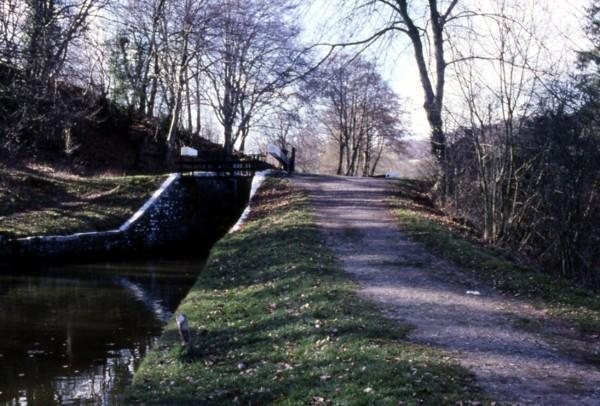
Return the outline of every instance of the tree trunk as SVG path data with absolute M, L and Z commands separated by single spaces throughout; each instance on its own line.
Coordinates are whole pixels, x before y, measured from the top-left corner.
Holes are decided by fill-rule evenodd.
M 378 145 L 377 155 L 376 155 L 371 168 L 371 176 L 374 176 L 375 172 L 381 158 L 381 156 L 383 152 L 384 145 L 385 145 L 383 141 Z
M 233 85 L 231 81 L 232 80 L 230 76 L 232 67 L 227 63 L 225 77 L 224 91 L 221 112 L 222 112 L 224 131 L 224 147 L 226 155 L 229 156 L 233 155 L 233 126 L 235 118 L 234 104 Z
M 177 95 L 171 114 L 171 118 L 168 132 L 167 137 L 167 146 L 170 150 L 174 149 L 176 145 L 178 129 L 180 113 L 181 112 L 182 92 L 179 88 Z
M 444 57 L 444 50 L 443 31 L 446 18 L 440 14 L 437 8 L 437 0 L 429 0 L 431 25 L 433 33 L 433 45 L 435 57 L 436 78 L 435 91 L 429 73 L 425 56 L 420 30 L 414 23 L 408 12 L 408 0 L 398 0 L 399 6 L 398 10 L 407 27 L 407 34 L 411 40 L 423 90 L 425 95 L 424 107 L 431 131 L 432 152 L 444 171 L 445 149 L 445 135 L 443 129 L 442 111 L 444 92 L 446 63 Z M 457 1 L 452 1 L 448 11 L 449 13 Z
M 247 137 L 247 133 L 243 133 L 241 137 L 239 151 L 243 153 L 245 152 L 245 145 Z
M 192 100 L 190 89 L 190 84 L 191 78 L 189 78 L 188 73 L 189 73 L 187 68 L 186 71 L 186 96 L 187 110 L 187 114 L 188 128 L 190 133 L 193 133 L 193 129 L 192 108 L 192 104 L 191 100 Z
M 158 89 L 158 78 L 160 73 L 159 58 L 158 54 L 156 51 L 154 54 L 154 72 L 152 80 L 150 95 L 147 105 L 147 113 L 150 117 L 154 117 L 155 103 L 156 97 Z
M 340 141 L 339 146 L 338 165 L 336 172 L 337 175 L 341 175 L 342 173 L 343 168 L 344 148 L 345 150 L 343 142 Z
M 224 135 L 225 139 L 224 146 L 225 152 L 227 156 L 232 156 L 233 154 L 233 146 L 232 142 L 233 132 L 232 127 L 234 126 L 230 123 L 226 123 L 224 126 Z
M 152 62 L 149 61 L 145 71 L 145 77 L 142 85 L 144 88 L 143 94 L 145 109 L 142 113 L 144 112 L 152 118 L 154 114 L 155 101 L 158 87 L 158 77 L 160 72 L 159 67 L 159 58 L 156 38 L 161 17 L 163 13 L 163 10 L 166 0 L 159 0 L 159 1 L 154 10 L 152 22 L 152 32 L 150 42 L 150 53 Z M 148 97 L 146 88 L 148 80 L 148 75 L 150 70 L 150 66 L 153 62 L 153 75 L 151 83 L 151 88 L 149 97 Z M 140 110 L 142 108 L 140 100 Z
M 200 81 L 199 74 L 196 74 L 195 78 L 196 90 L 196 128 L 195 135 L 199 137 L 201 134 L 202 125 L 201 120 L 201 102 Z
M 365 177 L 369 176 L 370 162 L 371 157 L 370 154 L 370 148 L 369 143 L 367 143 L 364 154 L 364 164 L 362 173 L 364 177 Z

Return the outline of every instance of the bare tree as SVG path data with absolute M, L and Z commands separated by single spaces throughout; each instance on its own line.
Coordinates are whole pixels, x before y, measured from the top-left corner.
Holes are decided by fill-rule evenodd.
M 227 153 L 231 154 L 235 145 L 239 140 L 242 150 L 258 110 L 272 101 L 274 97 L 299 76 L 305 51 L 299 48 L 297 44 L 300 28 L 289 18 L 295 9 L 295 5 L 287 0 L 268 1 L 264 0 L 243 1 L 239 0 L 229 0 L 221 3 L 215 41 L 209 53 L 206 71 L 211 90 L 208 96 L 211 105 L 224 130 L 224 145 Z
M 189 85 L 191 63 L 197 58 L 201 58 L 205 50 L 205 44 L 207 32 L 212 16 L 207 7 L 208 1 L 202 1 L 186 0 L 182 2 L 170 4 L 162 19 L 160 31 L 162 36 L 162 46 L 161 53 L 164 78 L 168 91 L 167 103 L 169 107 L 170 122 L 166 140 L 171 150 L 175 145 L 183 106 L 183 96 L 186 89 Z
M 30 144 L 42 140 L 56 140 L 57 136 L 68 132 L 71 124 L 79 114 L 85 114 L 86 104 L 84 100 L 69 102 L 69 100 L 82 96 L 68 91 L 68 87 L 61 82 L 65 77 L 65 67 L 71 57 L 70 52 L 77 40 L 81 38 L 88 27 L 91 17 L 105 4 L 105 0 L 29 0 L 22 2 L 11 1 L 3 2 L 0 6 L 0 60 L 3 77 L 0 83 L 3 100 L 0 110 L 0 120 L 5 128 L 4 134 L 18 144 Z
M 447 27 L 450 22 L 470 13 L 457 11 L 458 0 L 430 0 L 419 2 L 410 2 L 406 0 L 375 0 L 366 2 L 354 2 L 356 13 L 360 15 L 371 14 L 388 16 L 379 30 L 374 33 L 364 40 L 354 42 L 352 44 L 369 43 L 389 33 L 400 33 L 407 36 L 411 43 L 424 95 L 424 107 L 431 130 L 431 137 L 432 151 L 439 163 L 444 164 L 446 143 L 443 123 L 444 98 L 446 79 L 446 70 L 449 64 L 446 58 Z
M 336 173 L 354 176 L 358 174 L 369 175 L 374 173 L 385 145 L 399 139 L 403 134 L 400 124 L 401 109 L 398 98 L 376 71 L 375 65 L 361 58 L 343 55 L 333 58 L 317 77 L 314 85 L 319 89 L 323 106 L 321 115 L 323 124 L 327 132 L 338 145 L 338 160 Z
M 21 48 L 24 34 L 22 29 L 24 24 L 25 6 L 20 0 L 4 0 L 0 6 L 0 62 L 6 66 L 17 66 L 20 62 L 22 52 Z
M 115 62 L 113 61 L 115 73 L 123 83 L 124 87 L 122 91 L 128 105 L 136 110 L 141 114 L 153 115 L 160 76 L 159 50 L 161 46 L 160 24 L 164 17 L 166 0 L 139 0 L 135 2 L 117 3 L 113 6 L 112 13 L 113 18 L 118 21 L 119 29 L 114 41 Z M 128 99 L 131 92 L 131 100 Z
M 560 65 L 560 56 L 547 55 L 544 22 L 539 21 L 539 6 L 531 2 L 494 2 L 493 18 L 487 18 L 485 25 L 464 26 L 462 44 L 452 43 L 454 59 L 463 61 L 453 69 L 459 95 L 447 111 L 455 130 L 447 133 L 447 173 L 452 192 L 446 208 L 473 224 L 487 242 L 529 255 L 550 271 L 598 285 L 597 250 L 591 247 L 598 242 L 596 214 L 600 208 L 597 194 L 600 174 L 598 167 L 598 96 L 593 72 L 585 71 L 580 79 L 563 82 L 552 68 Z M 582 61 L 594 62 L 582 52 Z
M 463 50 L 452 48 L 456 58 L 464 61 L 455 67 L 455 78 L 462 95 L 462 103 L 456 104 L 465 108 L 464 114 L 454 111 L 453 118 L 462 126 L 469 129 L 464 134 L 472 144 L 477 171 L 477 181 L 482 202 L 484 239 L 492 243 L 508 233 L 508 229 L 520 218 L 532 199 L 521 201 L 521 178 L 526 173 L 531 176 L 531 160 L 519 161 L 518 139 L 533 111 L 535 95 L 542 89 L 542 75 L 549 76 L 541 69 L 542 47 L 538 41 L 534 9 L 522 5 L 513 5 L 499 1 L 494 14 L 499 18 L 489 19 L 486 28 L 480 28 L 476 35 L 474 29 L 468 30 Z M 459 178 L 453 180 L 453 174 L 448 171 L 452 185 L 466 181 Z M 475 53 L 486 58 L 466 58 Z M 454 190 L 455 206 L 460 206 L 456 199 L 458 193 Z

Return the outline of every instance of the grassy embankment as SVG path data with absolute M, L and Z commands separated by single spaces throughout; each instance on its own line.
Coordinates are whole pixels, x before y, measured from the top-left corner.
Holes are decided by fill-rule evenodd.
M 12 237 L 22 237 L 34 235 L 58 235 L 79 232 L 111 229 L 120 225 L 132 215 L 155 190 L 165 178 L 165 176 L 94 177 L 86 178 L 63 173 L 54 173 L 47 169 L 17 169 L 0 166 L 0 234 Z
M 256 197 L 251 218 L 241 231 L 228 235 L 215 246 L 205 269 L 177 312 L 186 314 L 192 332 L 194 352 L 187 356 L 181 348 L 174 320 L 168 325 L 158 345 L 145 359 L 136 374 L 126 398 L 126 403 L 159 404 L 398 404 L 455 404 L 463 400 L 466 404 L 479 397 L 470 374 L 441 353 L 403 340 L 409 328 L 385 319 L 376 308 L 358 298 L 355 293 L 357 286 L 338 269 L 330 252 L 324 247 L 321 235 L 310 214 L 307 198 L 284 180 L 269 179 Z
M 424 245 L 427 249 L 464 269 L 479 279 L 489 283 L 502 291 L 531 300 L 536 304 L 548 308 L 549 314 L 563 320 L 576 323 L 580 332 L 597 337 L 600 332 L 600 295 L 578 286 L 574 282 L 521 265 L 499 252 L 483 245 L 469 234 L 469 230 L 450 221 L 445 217 L 428 206 L 423 197 L 427 189 L 425 183 L 414 180 L 402 180 L 398 182 L 398 195 L 390 202 L 403 230 L 414 240 Z

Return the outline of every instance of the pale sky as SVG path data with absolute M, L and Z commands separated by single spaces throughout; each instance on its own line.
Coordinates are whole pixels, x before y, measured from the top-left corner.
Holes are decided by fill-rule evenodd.
M 366 51 L 367 55 L 378 59 L 381 66 L 381 73 L 389 82 L 394 90 L 404 99 L 410 122 L 409 127 L 415 137 L 428 137 L 429 129 L 422 106 L 423 96 L 418 74 L 413 58 L 412 49 L 406 38 L 401 35 L 387 41 L 378 43 Z M 583 35 L 582 26 L 586 6 L 590 5 L 592 0 L 536 0 L 507 0 L 518 1 L 520 6 L 529 1 L 539 10 L 536 14 L 545 31 L 546 38 L 544 44 L 552 58 L 562 58 L 562 64 L 572 68 L 576 49 L 584 49 L 588 46 Z M 305 40 L 310 43 L 334 42 L 351 37 L 355 39 L 366 37 L 375 30 L 364 22 L 348 22 L 343 18 L 347 11 L 341 11 L 339 7 L 341 0 L 313 0 L 305 3 L 303 11 L 303 20 L 306 31 Z M 499 0 L 464 0 L 477 5 L 483 10 L 487 10 Z M 448 93 L 452 93 L 451 84 L 447 84 Z M 557 63 L 554 61 L 548 61 L 549 65 Z

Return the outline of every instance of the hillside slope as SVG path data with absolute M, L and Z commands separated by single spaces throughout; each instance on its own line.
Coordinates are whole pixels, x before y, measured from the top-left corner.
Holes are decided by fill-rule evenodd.
M 111 177 L 83 177 L 63 172 L 57 172 L 48 167 L 23 167 L 19 169 L 0 165 L 0 234 L 10 238 L 49 234 L 58 235 L 79 232 L 104 230 L 117 227 L 136 211 L 161 183 L 165 176 L 159 175 Z

